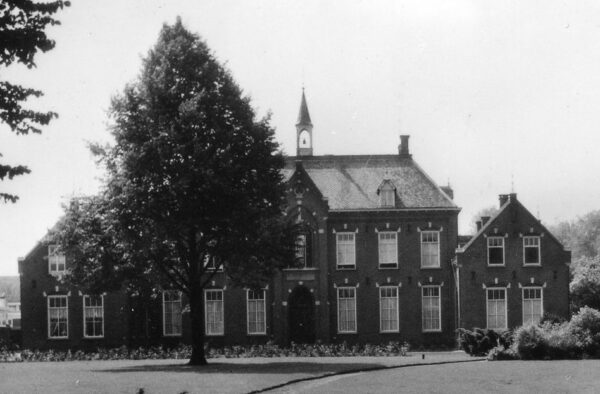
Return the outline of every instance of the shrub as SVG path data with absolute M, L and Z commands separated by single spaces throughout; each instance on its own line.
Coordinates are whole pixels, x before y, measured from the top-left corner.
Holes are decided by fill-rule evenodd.
M 587 307 L 582 307 L 576 315 L 574 315 L 569 323 L 569 327 L 570 335 L 574 336 L 582 349 L 583 353 L 592 356 L 600 356 L 600 311 Z
M 514 348 L 518 354 L 522 359 L 544 359 L 547 355 L 547 349 L 548 345 L 543 328 L 536 325 L 532 324 L 531 325 L 521 326 L 515 331 L 514 338 Z
M 487 356 L 491 349 L 501 345 L 504 349 L 511 345 L 510 344 L 512 336 L 510 332 L 498 333 L 492 330 L 487 329 L 475 328 L 471 331 L 463 328 L 458 328 L 460 346 L 465 352 L 473 356 Z
M 488 354 L 487 359 L 491 361 L 510 360 L 515 360 L 520 358 L 513 348 L 506 348 L 503 346 L 498 346 L 490 350 Z

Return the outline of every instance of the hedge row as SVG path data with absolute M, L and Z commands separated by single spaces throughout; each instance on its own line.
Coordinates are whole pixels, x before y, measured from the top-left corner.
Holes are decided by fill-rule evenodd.
M 513 332 L 507 331 L 502 333 L 498 333 L 491 330 L 476 329 L 472 330 L 459 329 L 460 345 L 467 353 L 477 356 L 488 355 L 488 359 L 493 360 L 518 359 L 567 359 L 600 358 L 600 311 L 585 306 L 567 322 L 562 322 L 555 320 L 546 320 L 539 324 L 532 324 L 519 327 Z
M 336 357 L 359 356 L 405 356 L 409 348 L 407 343 L 393 342 L 377 345 L 349 345 L 345 343 L 337 344 L 296 344 L 292 343 L 290 347 L 283 348 L 270 342 L 264 345 L 242 346 L 231 346 L 215 349 L 207 349 L 207 358 L 241 358 L 264 357 Z M 124 346 L 119 348 L 107 349 L 98 348 L 96 352 L 70 351 L 57 351 L 51 350 L 45 351 L 33 350 L 11 351 L 5 348 L 0 350 L 0 362 L 72 361 L 111 360 L 137 360 L 160 359 L 188 359 L 191 355 L 191 345 L 181 345 L 174 348 L 157 347 L 130 349 Z

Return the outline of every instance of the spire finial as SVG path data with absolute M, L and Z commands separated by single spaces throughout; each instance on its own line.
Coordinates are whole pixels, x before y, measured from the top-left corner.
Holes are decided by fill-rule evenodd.
M 302 88 L 302 93 L 301 104 L 298 118 L 297 125 L 313 126 L 312 125 L 306 101 L 304 85 Z

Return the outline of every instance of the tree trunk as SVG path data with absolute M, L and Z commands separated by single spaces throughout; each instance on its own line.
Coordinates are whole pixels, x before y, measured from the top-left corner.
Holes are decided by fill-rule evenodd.
M 205 356 L 204 341 L 204 313 L 203 290 L 196 284 L 194 284 L 190 292 L 190 304 L 192 343 L 192 352 L 189 365 L 206 365 L 207 361 Z

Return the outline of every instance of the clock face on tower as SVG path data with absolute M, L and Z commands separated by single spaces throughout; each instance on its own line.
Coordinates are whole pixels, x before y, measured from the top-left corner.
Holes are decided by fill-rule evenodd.
M 304 129 L 300 132 L 299 137 L 299 141 L 298 143 L 300 148 L 310 148 L 311 145 L 310 140 L 310 133 L 305 129 Z

